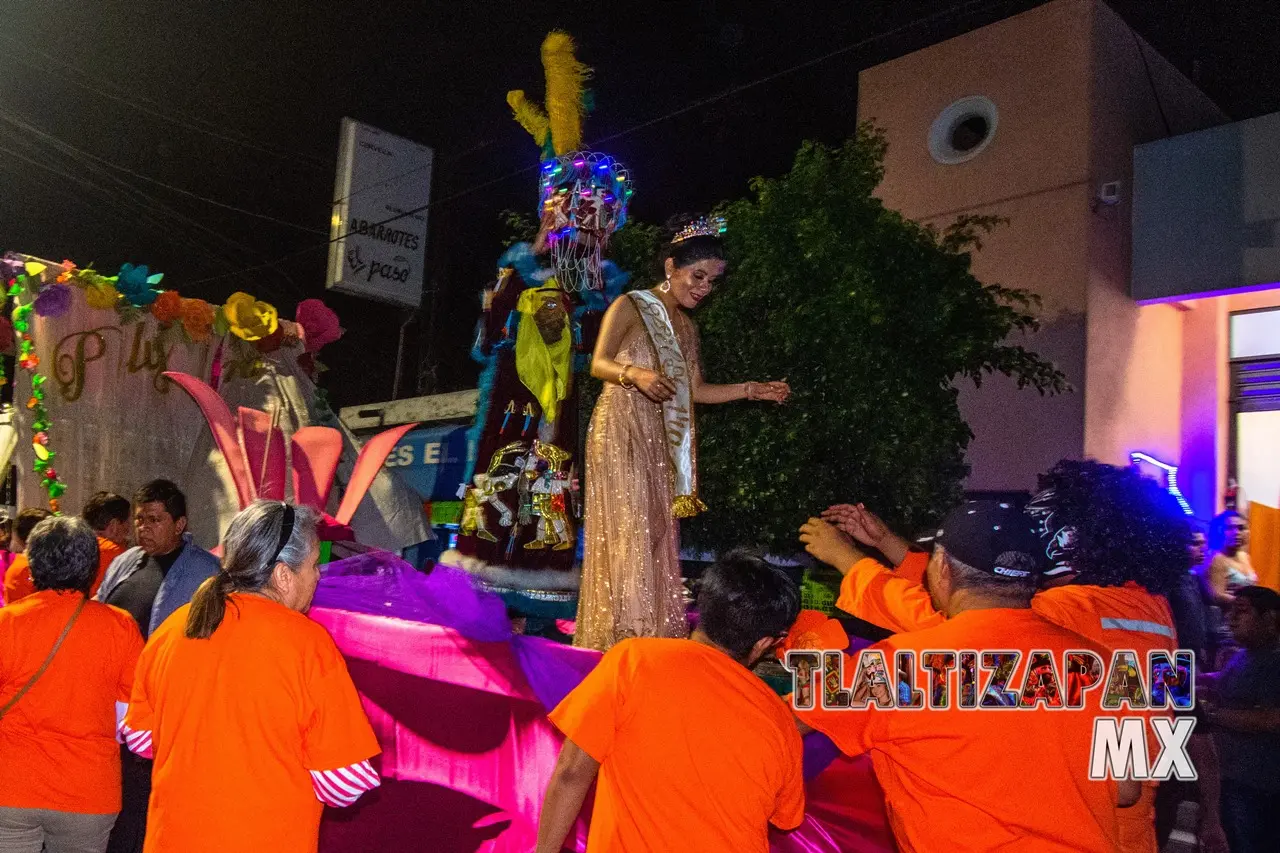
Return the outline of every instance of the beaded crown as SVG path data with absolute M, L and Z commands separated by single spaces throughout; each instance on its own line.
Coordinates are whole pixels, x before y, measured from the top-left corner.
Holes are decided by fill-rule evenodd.
M 676 244 L 693 238 L 706 236 L 721 237 L 727 230 L 725 218 L 718 217 L 702 217 L 691 222 L 676 234 L 670 242 Z

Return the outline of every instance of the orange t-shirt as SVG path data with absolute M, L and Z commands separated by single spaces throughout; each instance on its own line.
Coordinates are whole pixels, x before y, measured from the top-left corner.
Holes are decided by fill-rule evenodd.
M 957 704 L 958 677 L 950 672 L 950 707 L 944 709 L 896 710 L 858 709 L 797 711 L 802 722 L 828 735 L 848 756 L 868 752 L 884 792 L 889 820 L 901 852 L 1019 850 L 1034 853 L 1113 853 L 1117 840 L 1115 782 L 1090 780 L 1088 774 L 1095 710 L 960 709 Z M 1053 624 L 1029 610 L 995 609 L 966 612 L 929 629 L 896 635 L 870 648 L 882 650 L 890 672 L 895 668 L 894 652 L 907 649 L 917 651 L 917 669 L 924 651 L 1016 649 L 1024 652 L 1008 688 L 1020 688 L 1030 650 L 1050 650 L 1062 669 L 1062 652 L 1072 649 L 1105 650 L 1088 639 Z M 846 661 L 845 682 L 851 684 L 856 673 L 856 661 Z M 928 681 L 918 673 L 916 687 L 928 691 Z
M 28 559 L 25 553 L 16 555 L 4 577 L 4 599 L 6 603 L 12 603 L 33 594 L 36 590 L 31 577 Z M 109 540 L 99 537 L 97 541 L 99 549 L 99 567 L 89 594 L 91 597 L 95 595 L 105 576 L 107 570 L 114 559 L 123 553 L 123 549 Z
M 1148 651 L 1176 648 L 1176 636 L 1168 601 L 1131 581 L 1119 587 L 1068 584 L 1040 591 L 1032 600 L 1032 610 L 1054 623 L 1091 639 L 1107 650 L 1106 660 L 1113 650 L 1136 650 L 1140 667 L 1145 671 Z M 843 579 L 837 607 L 893 631 L 913 631 L 941 624 L 946 618 L 933 607 L 928 591 L 908 574 L 890 571 L 872 559 L 860 560 Z M 1157 846 L 1154 825 L 1154 785 L 1145 785 L 1142 801 L 1118 812 L 1121 837 L 1120 849 L 1126 853 L 1155 853 Z M 1154 761 L 1159 741 L 1149 737 L 1148 742 Z
M 116 703 L 128 701 L 143 641 L 133 620 L 125 611 L 89 600 L 49 666 L 32 687 L 0 721 L 0 806 L 97 814 L 117 813 L 121 807 L 121 775 L 119 749 L 116 739 Z M 82 598 L 78 593 L 41 591 L 0 609 L 0 708 L 36 674 Z
M 642 638 L 625 640 L 613 647 L 575 690 L 551 713 L 550 721 L 600 765 L 587 850 L 738 852 L 768 851 L 768 823 L 785 830 L 798 826 L 803 818 L 802 743 L 789 708 L 761 679 L 719 650 L 687 639 Z
M 285 853 L 315 853 L 322 809 L 308 771 L 342 768 L 368 759 L 381 752 L 341 653 L 324 627 L 272 600 L 236 593 L 227 605 L 225 618 L 210 639 L 188 639 L 184 632 L 190 604 L 182 606 L 152 634 L 140 660 L 126 725 L 136 731 L 151 731 L 155 761 L 145 851 L 195 853 L 258 850 Z

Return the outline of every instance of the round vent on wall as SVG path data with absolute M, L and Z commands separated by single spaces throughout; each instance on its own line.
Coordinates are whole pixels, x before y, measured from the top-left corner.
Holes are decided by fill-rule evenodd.
M 962 163 L 974 158 L 988 146 L 994 137 L 998 121 L 998 110 L 992 101 L 982 96 L 969 96 L 956 101 L 942 111 L 933 122 L 929 132 L 928 145 L 931 156 L 940 164 L 951 165 Z

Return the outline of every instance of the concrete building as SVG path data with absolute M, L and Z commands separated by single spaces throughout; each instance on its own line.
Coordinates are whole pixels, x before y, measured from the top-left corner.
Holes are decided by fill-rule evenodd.
M 1246 496 L 1275 506 L 1280 493 L 1280 364 L 1274 365 L 1276 397 L 1265 399 L 1265 361 L 1280 361 L 1280 313 L 1239 314 L 1280 304 L 1280 118 L 1231 124 L 1216 106 L 1104 4 L 1095 0 L 1057 0 L 1028 12 L 866 70 L 859 80 L 859 119 L 872 121 L 887 133 L 886 177 L 878 193 L 888 205 L 919 221 L 943 225 L 963 214 L 997 214 L 1010 220 L 986 239 L 973 267 L 980 279 L 1030 290 L 1041 297 L 1041 330 L 1024 342 L 1060 366 L 1075 392 L 1048 400 L 1000 378 L 961 389 L 961 409 L 976 435 L 969 449 L 970 490 L 1032 489 L 1036 475 L 1061 457 L 1088 457 L 1124 465 L 1136 450 L 1180 468 L 1179 483 L 1196 515 L 1206 519 L 1218 509 L 1228 477 L 1240 477 Z M 1256 394 L 1244 405 L 1238 393 L 1242 376 L 1254 376 Z

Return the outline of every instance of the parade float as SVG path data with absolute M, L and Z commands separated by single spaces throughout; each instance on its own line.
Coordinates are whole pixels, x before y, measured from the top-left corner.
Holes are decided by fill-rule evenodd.
M 303 300 L 292 321 L 280 317 L 277 308 L 247 293 L 236 293 L 220 306 L 163 287 L 163 275 L 128 263 L 113 274 L 11 252 L 3 256 L 6 307 L 16 369 L 4 381 L 13 383 L 14 416 L 9 427 L 18 475 L 16 504 L 74 513 L 97 490 L 128 494 L 157 476 L 172 479 L 187 493 L 190 529 L 200 545 L 214 548 L 231 517 L 254 498 L 295 499 L 331 513 L 333 538 L 350 540 L 349 529 L 359 528 L 363 545 L 397 552 L 430 536 L 417 496 L 381 470 L 382 459 L 372 458 L 387 440 L 371 440 L 363 459 L 353 438 L 330 412 L 314 381 L 318 352 L 342 335 L 337 317 L 319 300 Z

